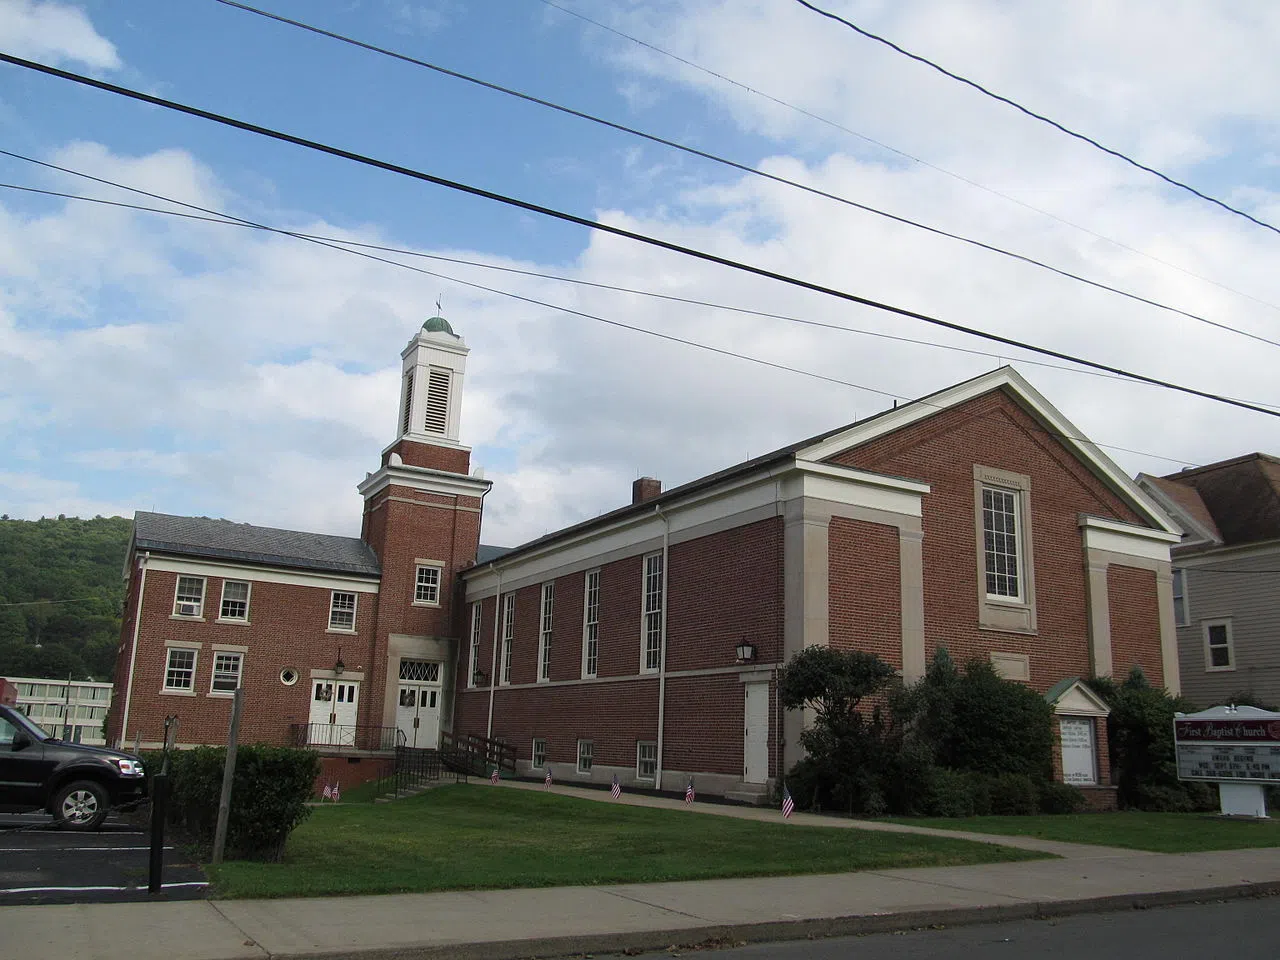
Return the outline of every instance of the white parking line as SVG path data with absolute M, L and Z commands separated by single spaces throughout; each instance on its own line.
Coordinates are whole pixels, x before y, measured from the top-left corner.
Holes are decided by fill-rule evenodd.
M 32 846 L 34 847 L 0 848 L 0 853 L 51 852 L 107 851 L 111 852 L 138 851 L 150 850 L 150 846 L 97 847 L 99 846 L 65 847 Z M 164 846 L 163 850 L 174 850 L 174 846 Z
M 0 895 L 9 894 L 22 894 L 56 892 L 103 892 L 136 891 L 147 889 L 140 886 L 83 886 L 79 887 L 37 887 L 15 888 L 0 888 Z M 208 882 L 179 882 L 162 884 L 162 889 L 185 887 L 208 887 Z

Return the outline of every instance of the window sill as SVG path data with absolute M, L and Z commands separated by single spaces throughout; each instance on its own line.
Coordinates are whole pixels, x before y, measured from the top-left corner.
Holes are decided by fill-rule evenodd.
M 175 614 L 170 614 L 169 619 L 178 621 L 197 622 L 205 622 L 205 618 L 202 616 L 187 616 Z
M 211 691 L 206 695 L 211 698 L 224 699 L 232 699 L 235 695 L 235 691 Z
M 1230 665 L 1226 666 L 1206 666 L 1205 671 L 1208 673 L 1231 672 L 1235 672 L 1237 668 L 1235 665 Z
M 194 697 L 198 694 L 193 690 L 189 690 L 169 689 L 163 688 L 159 691 L 161 695 Z
M 353 635 L 357 632 L 355 628 L 336 628 L 330 627 L 325 630 L 326 633 L 333 634 Z
M 248 619 L 236 618 L 224 618 L 220 617 L 213 621 L 215 624 L 227 624 L 248 626 L 252 623 Z
M 439 608 L 441 605 L 439 601 L 423 601 L 414 599 L 411 604 L 412 606 L 417 607 Z
M 575 774 L 580 777 L 591 777 L 591 770 L 583 771 L 578 769 Z

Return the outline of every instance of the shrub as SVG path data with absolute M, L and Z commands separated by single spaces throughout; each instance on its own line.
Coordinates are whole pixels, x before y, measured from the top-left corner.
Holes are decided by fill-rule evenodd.
M 1051 781 L 1043 781 L 1038 786 L 1038 804 L 1040 812 L 1048 814 L 1066 814 L 1078 812 L 1084 808 L 1086 803 L 1084 794 L 1077 788 L 1068 784 Z
M 942 768 L 933 768 L 929 782 L 922 813 L 929 816 L 958 818 L 972 816 L 976 813 L 974 799 L 974 779 L 969 773 Z
M 1037 786 L 1030 776 L 1020 773 L 1001 773 L 988 778 L 991 801 L 991 813 L 998 815 L 1024 815 L 1037 813 L 1038 808 L 1038 797 Z
M 256 745 L 238 747 L 227 830 L 227 855 L 234 858 L 278 861 L 290 832 L 311 813 L 306 801 L 311 800 L 320 765 L 319 756 L 310 750 Z M 200 842 L 211 845 L 215 830 L 226 752 L 223 747 L 197 747 L 190 750 L 174 751 L 170 756 L 170 821 L 191 831 Z M 149 778 L 160 772 L 160 753 L 148 754 L 144 761 Z

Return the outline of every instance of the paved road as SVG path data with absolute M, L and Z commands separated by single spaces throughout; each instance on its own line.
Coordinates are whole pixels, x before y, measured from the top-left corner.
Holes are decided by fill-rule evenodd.
M 765 944 L 713 951 L 707 954 L 708 960 L 963 960 L 1163 960 L 1186 957 L 1228 957 L 1232 960 L 1273 960 L 1280 955 L 1280 897 L 1099 914 L 1087 914 L 1045 921 L 1022 921 L 947 929 Z M 682 948 L 681 955 L 702 955 Z
M 150 836 L 140 829 L 111 816 L 100 831 L 80 832 L 47 829 L 52 818 L 42 815 L 0 815 L 0 905 L 144 901 L 152 899 L 191 899 L 205 896 L 205 878 L 199 867 L 193 864 L 179 850 L 166 848 L 163 892 L 153 897 L 147 893 Z

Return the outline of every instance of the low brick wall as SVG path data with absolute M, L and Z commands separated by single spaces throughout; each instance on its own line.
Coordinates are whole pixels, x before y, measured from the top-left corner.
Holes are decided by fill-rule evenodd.
M 1086 798 L 1086 811 L 1112 811 L 1118 809 L 1117 794 L 1117 788 L 1110 786 L 1096 786 L 1092 787 L 1083 787 L 1079 788 Z

